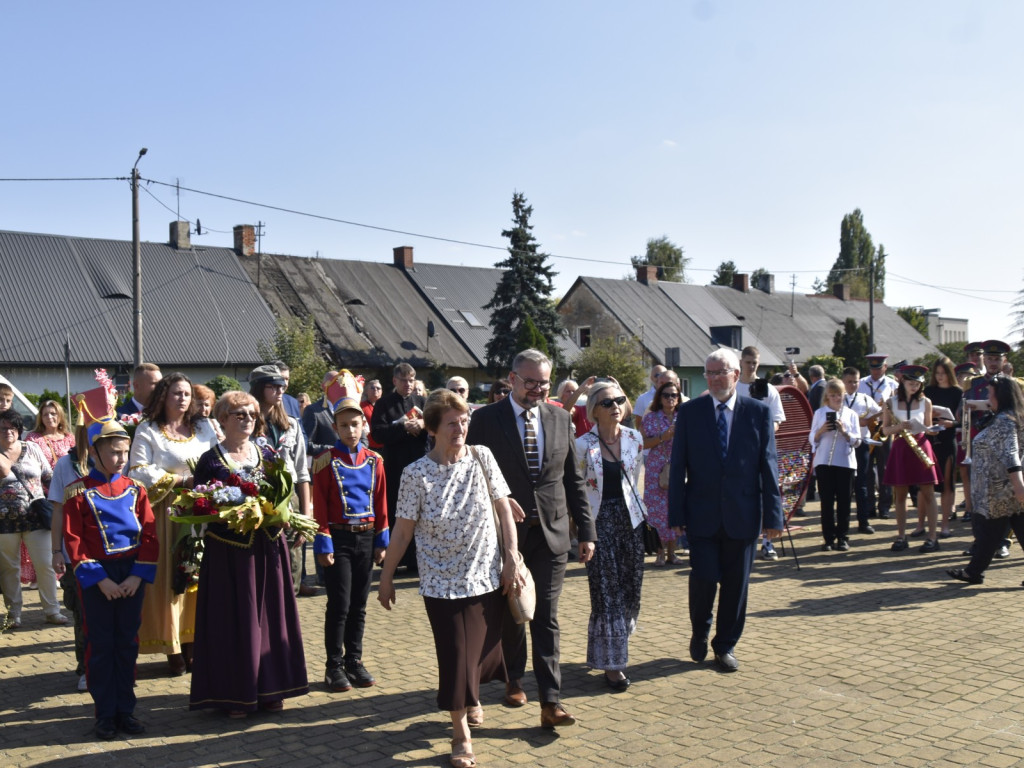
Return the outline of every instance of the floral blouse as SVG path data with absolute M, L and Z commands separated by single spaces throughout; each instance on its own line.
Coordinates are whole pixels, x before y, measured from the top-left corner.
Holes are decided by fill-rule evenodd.
M 76 445 L 75 437 L 72 433 L 61 434 L 56 437 L 47 436 L 37 432 L 30 432 L 25 437 L 26 441 L 35 443 L 41 448 L 52 469 L 56 466 L 57 461 L 63 456 L 69 453 Z
M 647 511 L 637 490 L 641 469 L 644 463 L 642 435 L 638 430 L 622 426 L 620 430 L 620 456 L 625 472 L 620 474 L 622 493 L 629 511 L 632 524 L 634 528 L 641 524 L 647 517 Z M 600 514 L 601 501 L 604 495 L 604 470 L 602 458 L 601 441 L 595 425 L 591 430 L 576 440 L 577 461 L 584 476 L 587 496 L 595 518 Z M 658 478 L 652 478 L 655 483 Z
M 1008 472 L 1015 468 L 1020 469 L 1024 455 L 1024 429 L 1013 420 L 1009 414 L 1004 412 L 996 415 L 986 428 L 981 430 L 972 442 L 971 493 L 973 513 L 987 518 L 997 516 L 992 514 L 990 503 L 994 496 L 1013 494 L 1008 482 Z
M 129 477 L 140 482 L 146 487 L 152 504 L 157 505 L 170 495 L 173 484 L 173 475 L 191 475 L 190 462 L 194 465 L 203 454 L 219 442 L 209 420 L 201 419 L 193 425 L 193 435 L 188 438 L 180 438 L 168 432 L 156 422 L 146 421 L 140 423 L 133 438 L 127 473 Z
M 474 446 L 480 461 L 468 450 L 463 458 L 451 465 L 439 465 L 428 455 L 414 462 L 403 470 L 396 506 L 396 517 L 415 521 L 416 554 L 420 578 L 420 594 L 428 597 L 454 599 L 478 596 L 500 588 L 501 561 L 491 501 L 509 496 L 510 491 L 491 452 L 485 446 Z M 481 461 L 486 469 L 487 477 L 482 474 Z
M 20 449 L 20 456 L 6 477 L 0 479 L 0 534 L 19 533 L 35 530 L 47 530 L 48 527 L 31 508 L 31 502 L 35 499 L 44 497 L 43 484 L 48 484 L 52 475 L 52 470 L 40 447 L 34 443 L 20 442 L 15 444 L 12 453 Z

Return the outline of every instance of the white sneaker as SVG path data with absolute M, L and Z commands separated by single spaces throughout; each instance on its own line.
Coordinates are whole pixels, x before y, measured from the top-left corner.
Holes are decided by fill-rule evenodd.
M 82 674 L 80 677 L 77 684 L 77 690 L 80 692 L 86 692 L 88 689 L 87 684 L 86 675 Z
M 59 612 L 45 616 L 46 623 L 50 624 L 63 626 L 68 624 L 70 620 L 68 617 L 60 612 Z
M 761 550 L 761 555 L 762 559 L 774 561 L 778 560 L 778 555 L 771 542 L 765 542 Z

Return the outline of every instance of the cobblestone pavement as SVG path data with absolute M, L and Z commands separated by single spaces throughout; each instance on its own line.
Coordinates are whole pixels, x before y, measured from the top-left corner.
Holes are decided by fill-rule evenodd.
M 541 731 L 534 681 L 525 681 L 531 703 L 518 711 L 501 706 L 503 686 L 490 683 L 483 692 L 487 723 L 475 732 L 474 745 L 480 765 L 605 766 L 830 766 L 834 764 L 920 766 L 1007 766 L 1024 764 L 1024 688 L 1017 672 L 1024 667 L 1021 553 L 994 564 L 983 587 L 950 581 L 943 570 L 965 562 L 960 552 L 970 543 L 969 526 L 959 521 L 937 555 L 889 552 L 894 523 L 880 520 L 874 536 L 855 535 L 850 553 L 821 552 L 814 504 L 794 535 L 801 570 L 796 570 L 791 550 L 777 562 L 757 561 L 752 581 L 746 632 L 737 650 L 741 671 L 727 676 L 687 658 L 686 565 L 655 569 L 648 558 L 639 628 L 631 644 L 633 686 L 624 694 L 612 693 L 584 663 L 589 600 L 584 568 L 571 563 L 561 604 L 564 704 L 580 719 L 577 726 L 553 732 Z M 446 714 L 435 710 L 436 668 L 431 636 L 414 580 L 401 581 L 396 610 L 388 614 L 370 597 L 366 665 L 378 678 L 377 687 L 334 695 L 323 689 L 322 595 L 299 600 L 312 693 L 305 698 L 288 700 L 283 714 L 261 713 L 241 721 L 187 709 L 189 677 L 167 678 L 162 659 L 141 656 L 138 672 L 139 717 L 149 728 L 144 737 L 99 744 L 91 738 L 92 706 L 87 694 L 76 693 L 71 628 L 46 626 L 34 592 L 27 592 L 23 629 L 0 636 L 0 765 L 56 768 L 117 765 L 170 766 L 447 766 L 450 732 Z

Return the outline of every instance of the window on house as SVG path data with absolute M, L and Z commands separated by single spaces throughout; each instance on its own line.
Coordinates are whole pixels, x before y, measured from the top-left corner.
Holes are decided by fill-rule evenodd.
M 588 348 L 591 344 L 591 328 L 588 326 L 577 327 L 577 343 L 580 348 Z
M 459 313 L 470 327 L 476 327 L 481 328 L 485 325 L 477 318 L 473 312 L 466 310 L 459 310 Z

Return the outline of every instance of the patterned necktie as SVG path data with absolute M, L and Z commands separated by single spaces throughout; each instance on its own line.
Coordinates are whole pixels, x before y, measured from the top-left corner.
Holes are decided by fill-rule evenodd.
M 533 419 L 529 410 L 524 410 L 522 413 L 525 423 L 524 436 L 524 447 L 531 480 L 536 481 L 540 473 L 540 458 Z
M 717 424 L 720 443 L 721 455 L 723 459 L 726 458 L 728 446 L 728 428 L 725 415 L 727 407 L 727 403 L 719 403 L 717 407 L 719 412 L 717 419 Z

